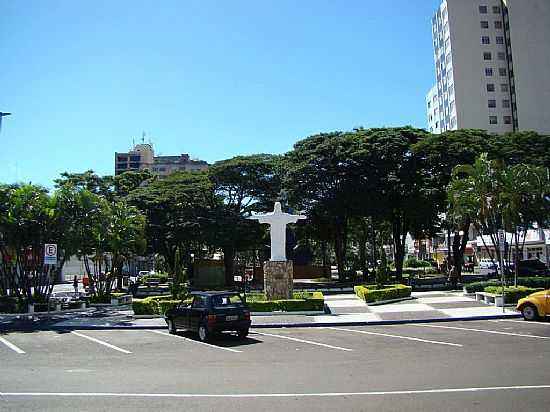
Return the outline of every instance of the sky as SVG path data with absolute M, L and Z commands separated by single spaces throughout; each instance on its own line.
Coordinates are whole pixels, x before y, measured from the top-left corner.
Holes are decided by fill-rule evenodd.
M 50 0 L 0 1 L 0 111 L 14 114 L 4 118 L 0 135 L 0 183 L 30 182 L 50 187 L 61 172 L 94 170 L 101 175 L 114 174 L 114 153 L 127 151 L 145 135 L 145 141 L 153 143 L 156 154 L 173 155 L 184 153 L 211 163 L 238 155 L 258 153 L 286 153 L 298 141 L 316 133 L 365 127 L 403 126 L 426 127 L 425 95 L 435 81 L 430 19 L 441 0 L 215 0 Z

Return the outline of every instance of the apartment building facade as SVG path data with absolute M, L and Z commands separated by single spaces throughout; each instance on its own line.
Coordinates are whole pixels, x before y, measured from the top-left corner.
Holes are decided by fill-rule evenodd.
M 127 152 L 115 152 L 115 176 L 128 171 L 149 169 L 153 174 L 161 176 L 166 176 L 176 171 L 189 171 L 206 170 L 209 166 L 207 162 L 202 160 L 192 160 L 188 154 L 182 154 L 178 156 L 155 156 L 152 144 L 143 143 L 135 145 L 134 149 Z
M 426 98 L 429 131 L 438 133 L 461 128 L 478 128 L 501 134 L 516 131 L 533 130 L 542 134 L 550 134 L 550 52 L 550 0 L 443 0 L 432 19 L 432 28 L 436 81 Z

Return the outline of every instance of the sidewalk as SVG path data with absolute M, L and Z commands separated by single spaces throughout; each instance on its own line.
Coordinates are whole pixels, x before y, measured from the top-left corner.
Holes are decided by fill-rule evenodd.
M 391 324 L 436 322 L 511 318 L 522 317 L 512 308 L 508 308 L 503 312 L 502 308 L 487 305 L 464 295 L 460 292 L 437 292 L 413 292 L 413 299 L 395 303 L 373 306 L 368 306 L 351 293 L 326 296 L 325 302 L 332 313 L 323 315 L 270 315 L 252 316 L 252 328 L 351 326 L 386 325 Z M 131 307 L 121 307 L 119 308 L 105 308 L 74 313 L 52 316 L 49 323 L 43 317 L 31 319 L 23 317 L 19 319 L 0 317 L 0 330 L 45 329 L 163 329 L 167 326 L 162 317 L 149 319 L 134 319 Z

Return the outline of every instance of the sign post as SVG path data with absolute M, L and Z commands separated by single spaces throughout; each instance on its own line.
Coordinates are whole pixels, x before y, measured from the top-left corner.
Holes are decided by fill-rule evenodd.
M 57 263 L 57 244 L 45 244 L 44 249 L 44 264 L 49 265 L 56 265 Z
M 502 297 L 502 304 L 503 312 L 505 312 L 505 285 L 506 287 L 505 276 L 504 259 L 506 240 L 506 232 L 500 228 L 498 231 L 498 243 L 500 254 L 499 252 L 500 260 L 499 258 L 500 264 L 501 275 Z

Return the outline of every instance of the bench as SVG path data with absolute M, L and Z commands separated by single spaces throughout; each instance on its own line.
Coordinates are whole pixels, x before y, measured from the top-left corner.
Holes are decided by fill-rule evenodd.
M 483 301 L 487 304 L 493 305 L 497 307 L 502 307 L 504 302 L 503 295 L 499 295 L 485 292 L 475 292 L 476 300 L 477 301 Z

